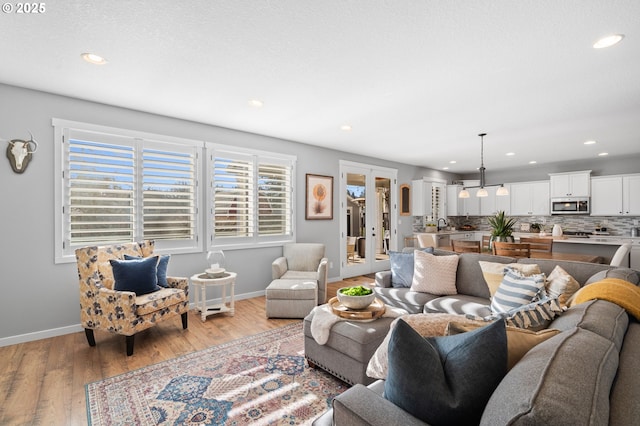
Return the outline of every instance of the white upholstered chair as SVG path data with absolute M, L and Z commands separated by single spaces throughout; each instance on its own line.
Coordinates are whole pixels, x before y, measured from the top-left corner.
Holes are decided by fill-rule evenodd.
M 627 256 L 631 248 L 631 243 L 623 243 L 617 250 L 614 254 L 610 263 L 611 266 L 621 266 L 623 262 Z
M 317 304 L 326 304 L 327 292 L 328 258 L 325 257 L 325 245 L 318 243 L 288 243 L 283 245 L 283 255 L 275 260 L 272 264 L 272 280 L 282 279 L 305 280 L 309 279 L 317 281 L 317 289 L 318 293 Z

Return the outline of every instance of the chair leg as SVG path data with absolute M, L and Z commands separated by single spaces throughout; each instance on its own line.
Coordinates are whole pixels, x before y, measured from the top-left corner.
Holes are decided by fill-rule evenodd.
M 187 329 L 188 325 L 188 314 L 189 313 L 185 312 L 181 314 L 182 322 L 183 329 Z
M 134 342 L 134 336 L 136 335 L 133 335 L 129 336 L 125 336 L 126 338 L 126 350 L 127 356 L 131 356 L 133 354 Z
M 96 344 L 94 334 L 94 330 L 92 329 L 85 328 L 85 334 L 89 345 L 92 347 L 96 346 Z

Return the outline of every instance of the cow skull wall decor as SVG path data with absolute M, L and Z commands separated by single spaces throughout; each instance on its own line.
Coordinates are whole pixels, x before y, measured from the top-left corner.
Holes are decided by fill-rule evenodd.
M 16 139 L 9 141 L 6 151 L 7 158 L 8 158 L 12 168 L 15 173 L 23 173 L 28 165 L 32 157 L 32 154 L 35 153 L 38 147 L 38 143 L 33 139 L 33 135 L 29 132 L 31 137 L 28 141 Z

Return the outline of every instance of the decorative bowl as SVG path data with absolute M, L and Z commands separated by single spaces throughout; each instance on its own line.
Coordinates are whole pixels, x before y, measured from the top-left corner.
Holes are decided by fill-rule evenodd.
M 337 292 L 337 297 L 340 303 L 346 307 L 352 309 L 364 309 L 368 307 L 375 299 L 375 294 L 372 290 L 370 294 L 362 295 L 357 295 L 353 296 L 351 295 L 343 294 L 342 291 L 349 289 L 354 287 L 342 287 Z M 363 286 L 355 286 L 357 287 L 361 287 L 368 288 Z
M 208 278 L 218 278 L 222 277 L 225 273 L 225 268 L 211 268 L 205 270 L 206 274 L 207 274 Z

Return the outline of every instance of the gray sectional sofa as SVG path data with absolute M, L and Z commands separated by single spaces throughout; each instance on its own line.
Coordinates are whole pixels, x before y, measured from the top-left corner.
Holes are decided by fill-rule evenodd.
M 621 425 L 638 424 L 640 417 L 640 403 L 636 400 L 640 390 L 640 323 L 619 306 L 605 300 L 594 300 L 571 307 L 548 326 L 562 332 L 532 348 L 504 377 L 492 395 L 482 414 L 481 425 Z M 484 317 L 488 313 L 489 293 L 477 261 L 536 263 L 547 276 L 559 264 L 583 286 L 606 277 L 622 278 L 637 285 L 640 278 L 638 271 L 599 264 L 538 259 L 521 259 L 466 253 L 460 255 L 456 283 L 459 295 L 440 297 L 390 286 L 390 272 L 377 273 L 375 293 L 386 303 L 406 309 L 412 313 L 431 312 L 470 313 Z M 367 386 L 357 384 L 333 400 L 333 408 L 315 421 L 313 425 L 422 425 L 427 424 L 383 398 L 384 380 L 379 380 Z M 435 255 L 449 255 L 454 253 L 436 250 Z

